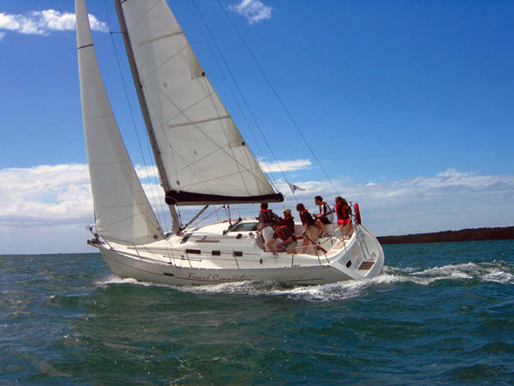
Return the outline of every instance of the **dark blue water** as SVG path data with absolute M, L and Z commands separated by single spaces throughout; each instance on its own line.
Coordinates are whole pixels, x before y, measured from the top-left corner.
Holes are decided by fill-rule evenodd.
M 258 283 L 181 288 L 147 285 L 112 277 L 99 254 L 23 256 L 0 256 L 0 384 L 161 384 L 302 384 L 306 385 L 361 384 L 401 385 L 514 384 L 514 241 L 487 242 L 396 245 L 385 245 L 386 267 L 383 275 L 372 280 L 310 287 L 288 287 Z

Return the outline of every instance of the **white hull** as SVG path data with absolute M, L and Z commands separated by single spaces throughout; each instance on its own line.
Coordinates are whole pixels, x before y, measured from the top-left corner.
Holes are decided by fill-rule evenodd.
M 85 0 L 76 0 L 77 42 L 82 108 L 95 215 L 95 239 L 90 243 L 99 248 L 113 274 L 147 282 L 175 285 L 195 285 L 245 281 L 273 281 L 304 284 L 318 284 L 373 277 L 381 273 L 384 263 L 384 254 L 376 238 L 364 227 L 358 225 L 350 239 L 340 240 L 335 236 L 324 238 L 319 246 L 307 251 L 297 248 L 293 254 L 283 253 L 276 255 L 265 250 L 255 231 L 258 222 L 248 219 L 232 225 L 225 222 L 183 231 L 180 235 L 165 235 L 145 194 L 119 131 L 102 79 L 93 43 Z M 284 196 L 275 190 L 249 149 L 231 117 L 208 79 L 166 1 L 128 1 L 116 0 L 115 4 L 143 116 L 173 223 L 174 232 L 179 233 L 180 224 L 175 205 L 214 205 L 274 202 L 283 202 Z M 296 234 L 303 232 L 299 224 Z
M 165 240 L 142 246 L 126 246 L 110 243 L 102 243 L 97 245 L 112 272 L 118 276 L 146 282 L 171 285 L 198 285 L 245 281 L 272 281 L 306 285 L 329 283 L 354 279 L 363 279 L 377 276 L 381 273 L 384 263 L 384 253 L 378 241 L 365 227 L 359 226 L 350 239 L 340 240 L 336 237 L 321 239 L 321 245 L 327 252 L 316 252 L 292 254 L 279 253 L 278 257 L 261 249 L 255 234 L 251 232 L 228 232 L 224 234 L 218 230 L 228 227 L 223 222 L 212 226 L 200 228 L 180 236 L 172 236 Z

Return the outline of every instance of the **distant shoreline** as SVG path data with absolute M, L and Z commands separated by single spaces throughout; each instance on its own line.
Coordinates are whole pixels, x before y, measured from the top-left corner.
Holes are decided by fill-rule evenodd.
M 397 236 L 379 236 L 377 238 L 381 244 L 421 243 L 446 242 L 474 241 L 497 240 L 503 240 L 514 239 L 514 226 L 510 227 L 480 228 L 470 229 L 466 229 L 455 231 L 444 231 L 431 233 L 403 235 Z

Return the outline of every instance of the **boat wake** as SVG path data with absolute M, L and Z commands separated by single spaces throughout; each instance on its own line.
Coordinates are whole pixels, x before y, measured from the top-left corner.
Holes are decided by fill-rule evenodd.
M 468 263 L 449 265 L 421 270 L 417 270 L 413 268 L 406 268 L 384 267 L 384 273 L 377 277 L 360 281 L 348 281 L 315 286 L 307 286 L 287 288 L 275 283 L 267 286 L 262 283 L 235 283 L 212 286 L 190 287 L 180 289 L 186 291 L 220 293 L 243 293 L 260 295 L 264 294 L 273 295 L 285 295 L 295 298 L 302 298 L 313 301 L 330 301 L 347 299 L 357 297 L 367 288 L 388 285 L 396 283 L 411 282 L 420 285 L 429 285 L 434 282 L 442 280 L 475 280 L 479 282 L 493 282 L 501 284 L 514 284 L 514 267 L 504 262 L 494 262 L 490 263 Z
M 383 276 L 390 275 L 399 279 L 399 281 L 410 281 L 416 284 L 427 285 L 440 280 L 475 280 L 481 282 L 493 282 L 501 284 L 514 284 L 514 269 L 513 265 L 502 261 L 492 261 L 494 262 L 472 263 L 463 263 L 430 268 L 419 271 L 411 268 L 403 268 L 385 267 Z
M 421 270 L 411 267 L 401 268 L 385 266 L 383 274 L 374 278 L 358 281 L 349 281 L 313 286 L 295 286 L 274 282 L 263 282 L 259 281 L 247 282 L 226 283 L 214 285 L 192 286 L 172 286 L 141 282 L 129 278 L 125 279 L 112 275 L 105 279 L 97 282 L 97 286 L 122 285 L 136 285 L 171 288 L 183 292 L 202 294 L 234 294 L 256 296 L 266 295 L 271 296 L 286 296 L 292 299 L 300 299 L 317 302 L 337 301 L 359 297 L 367 288 L 377 288 L 398 283 L 412 283 L 426 286 L 438 281 L 446 280 L 475 281 L 480 283 L 487 282 L 509 285 L 514 285 L 514 265 L 501 261 L 494 262 L 474 263 L 465 263 L 433 267 Z

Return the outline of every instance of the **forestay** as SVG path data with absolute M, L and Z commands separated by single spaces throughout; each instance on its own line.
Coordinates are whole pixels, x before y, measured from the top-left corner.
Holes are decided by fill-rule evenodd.
M 269 201 L 283 201 L 283 195 L 276 193 L 247 146 L 229 114 L 211 84 L 165 0 L 142 1 L 138 0 L 120 1 L 122 31 L 126 33 L 134 59 L 133 65 L 137 72 L 141 85 L 144 101 L 147 106 L 153 132 L 157 145 L 156 154 L 161 160 L 161 171 L 167 187 L 166 198 L 169 204 L 195 205 L 218 203 L 235 203 Z
M 80 84 L 83 116 L 83 121 L 94 205 L 96 230 L 105 239 L 127 244 L 147 243 L 164 237 L 163 233 L 139 181 L 122 139 L 109 102 L 99 68 L 93 44 L 85 0 L 76 0 L 77 36 Z

